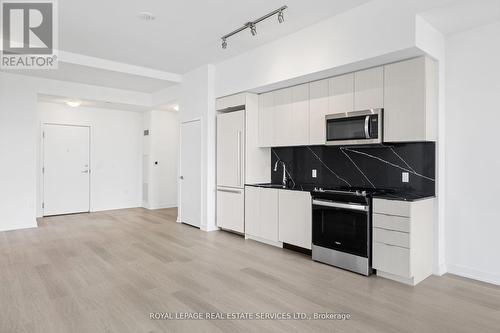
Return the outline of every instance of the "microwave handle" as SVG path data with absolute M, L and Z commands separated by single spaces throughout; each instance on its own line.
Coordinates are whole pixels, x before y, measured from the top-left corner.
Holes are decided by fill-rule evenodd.
M 370 117 L 368 114 L 365 118 L 364 129 L 365 133 L 365 137 L 366 139 L 370 139 L 370 133 L 369 129 L 370 123 Z

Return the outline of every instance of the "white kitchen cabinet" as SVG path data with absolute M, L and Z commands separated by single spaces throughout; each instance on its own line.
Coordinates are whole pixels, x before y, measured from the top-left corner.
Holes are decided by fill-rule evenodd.
M 287 141 L 287 145 L 309 145 L 309 110 L 310 88 L 309 84 L 303 84 L 291 87 L 291 108 L 289 117 L 291 118 L 290 124 L 287 129 L 290 134 L 289 140 Z
M 244 233 L 244 194 L 244 189 L 217 187 L 217 226 L 224 229 L 234 231 L 240 233 Z
M 283 89 L 276 90 L 272 92 L 261 95 L 260 108 L 259 113 L 260 117 L 259 122 L 259 133 L 262 137 L 260 141 L 262 147 L 309 145 L 309 84 L 304 84 Z
M 288 146 L 290 141 L 292 140 L 292 134 L 289 130 L 292 126 L 292 119 L 291 115 L 292 103 L 292 88 L 287 88 L 283 89 L 280 89 L 273 92 L 274 94 L 274 139 L 271 146 Z
M 377 271 L 377 275 L 411 285 L 416 285 L 427 277 L 432 274 L 433 252 L 434 199 L 430 198 L 411 202 L 392 200 L 387 200 L 375 198 L 373 202 L 373 250 L 372 265 Z
M 275 92 L 269 92 L 259 95 L 259 120 L 258 118 L 259 126 L 259 143 L 260 147 L 272 147 L 275 141 L 275 120 L 274 103 Z
M 329 114 L 344 113 L 353 111 L 354 107 L 354 73 L 347 74 L 331 78 L 329 81 Z
M 310 83 L 309 117 L 309 145 L 320 145 L 325 144 L 326 136 L 325 116 L 330 113 L 329 108 L 329 101 L 330 97 L 329 88 L 329 79 L 322 80 L 316 81 Z
M 285 190 L 279 190 L 279 241 L 285 243 L 308 249 L 311 249 L 312 231 L 312 209 L 311 196 L 309 192 L 305 192 Z
M 352 110 L 357 111 L 384 107 L 384 68 L 382 67 L 376 67 L 360 71 L 354 73 L 354 105 Z
M 437 129 L 437 95 L 438 91 L 437 74 L 437 63 L 428 57 L 420 57 L 391 64 L 384 66 L 384 142 L 430 141 L 435 141 Z
M 217 114 L 217 185 L 228 187 L 244 187 L 245 167 L 245 110 Z
M 241 94 L 237 94 L 219 98 L 216 101 L 216 110 L 221 111 L 219 110 L 224 110 L 230 108 L 238 107 L 246 104 L 246 94 L 244 93 L 239 93 Z
M 262 188 L 250 186 L 245 186 L 245 237 L 253 239 L 273 245 L 280 246 L 278 238 L 278 213 L 278 190 L 270 188 Z

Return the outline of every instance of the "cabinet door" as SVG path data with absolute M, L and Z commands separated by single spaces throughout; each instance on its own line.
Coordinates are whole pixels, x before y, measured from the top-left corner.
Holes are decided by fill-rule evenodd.
M 292 106 L 290 111 L 291 125 L 287 130 L 291 139 L 287 144 L 291 146 L 304 145 L 309 145 L 309 84 L 301 84 L 303 85 L 298 85 L 291 88 L 291 92 Z
M 293 136 L 289 129 L 292 127 L 292 88 L 287 88 L 274 91 L 274 142 L 273 146 L 288 146 L 292 140 Z
M 274 125 L 275 121 L 274 106 L 274 92 L 270 92 L 259 95 L 259 143 L 260 147 L 272 147 L 274 144 Z
M 229 108 L 238 106 L 245 105 L 245 102 L 246 98 L 245 93 L 241 93 L 239 94 L 218 98 L 216 101 L 216 110 L 223 110 Z
M 244 233 L 244 192 L 242 189 L 222 188 L 217 188 L 217 226 L 221 228 L 235 231 L 240 233 Z
M 352 73 L 339 76 L 330 79 L 329 86 L 329 93 L 330 97 L 329 102 L 329 113 L 332 114 L 339 113 L 350 112 L 354 110 L 354 74 Z
M 312 208 L 311 197 L 309 193 L 296 191 L 280 190 L 279 195 L 279 241 L 311 250 L 312 228 Z
M 354 74 L 354 111 L 365 110 L 375 108 L 383 108 L 384 102 L 384 72 L 383 67 L 376 67 L 370 69 L 359 71 Z
M 254 236 L 258 236 L 260 233 L 260 188 L 249 186 L 245 186 L 245 215 L 245 233 Z
M 259 223 L 260 229 L 259 233 L 255 236 L 278 243 L 278 190 L 274 189 L 260 188 L 260 219 Z
M 325 122 L 325 117 L 329 112 L 329 79 L 315 81 L 310 83 L 309 119 L 309 145 L 320 145 L 325 144 L 326 139 L 326 135 L 325 131 L 326 127 Z
M 217 185 L 231 187 L 242 187 L 244 182 L 244 141 L 245 137 L 244 132 L 245 111 L 236 111 L 238 112 L 222 113 L 217 115 Z
M 384 99 L 384 141 L 390 142 L 405 141 L 421 141 L 426 140 L 426 122 L 425 115 L 426 111 L 425 98 L 425 58 L 422 57 L 391 64 L 385 66 Z

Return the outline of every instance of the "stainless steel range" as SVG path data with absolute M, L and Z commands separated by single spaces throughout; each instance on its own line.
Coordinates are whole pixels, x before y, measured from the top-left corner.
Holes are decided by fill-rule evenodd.
M 372 273 L 371 258 L 372 230 L 372 198 L 373 190 L 361 189 L 321 189 L 315 188 L 312 194 L 313 199 L 312 234 L 312 259 L 368 276 Z

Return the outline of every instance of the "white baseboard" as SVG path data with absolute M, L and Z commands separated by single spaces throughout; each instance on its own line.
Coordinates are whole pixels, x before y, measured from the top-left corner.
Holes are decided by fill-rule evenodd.
M 36 228 L 38 227 L 38 224 L 35 219 L 35 221 L 34 224 L 22 225 L 14 227 L 2 228 L 0 228 L 0 232 L 6 231 L 19 230 L 25 229 Z
M 145 208 L 149 210 L 165 209 L 172 208 L 176 208 L 177 206 L 177 204 L 167 203 L 163 203 L 165 204 L 151 205 L 147 204 L 143 204 L 143 208 Z
M 500 285 L 500 275 L 482 271 L 462 266 L 458 265 L 448 265 L 448 272 L 456 275 L 477 280 L 484 282 L 493 284 Z
M 441 276 L 447 273 L 447 268 L 445 264 L 443 264 L 439 265 L 433 266 L 433 275 L 440 276 Z
M 281 248 L 283 248 L 283 243 L 281 242 L 277 242 L 265 239 L 256 236 L 248 235 L 250 234 L 245 234 L 245 239 L 250 239 L 259 242 L 269 245 Z
M 200 228 L 200 230 L 207 232 L 217 231 L 220 229 L 216 226 L 212 226 L 202 225 Z

